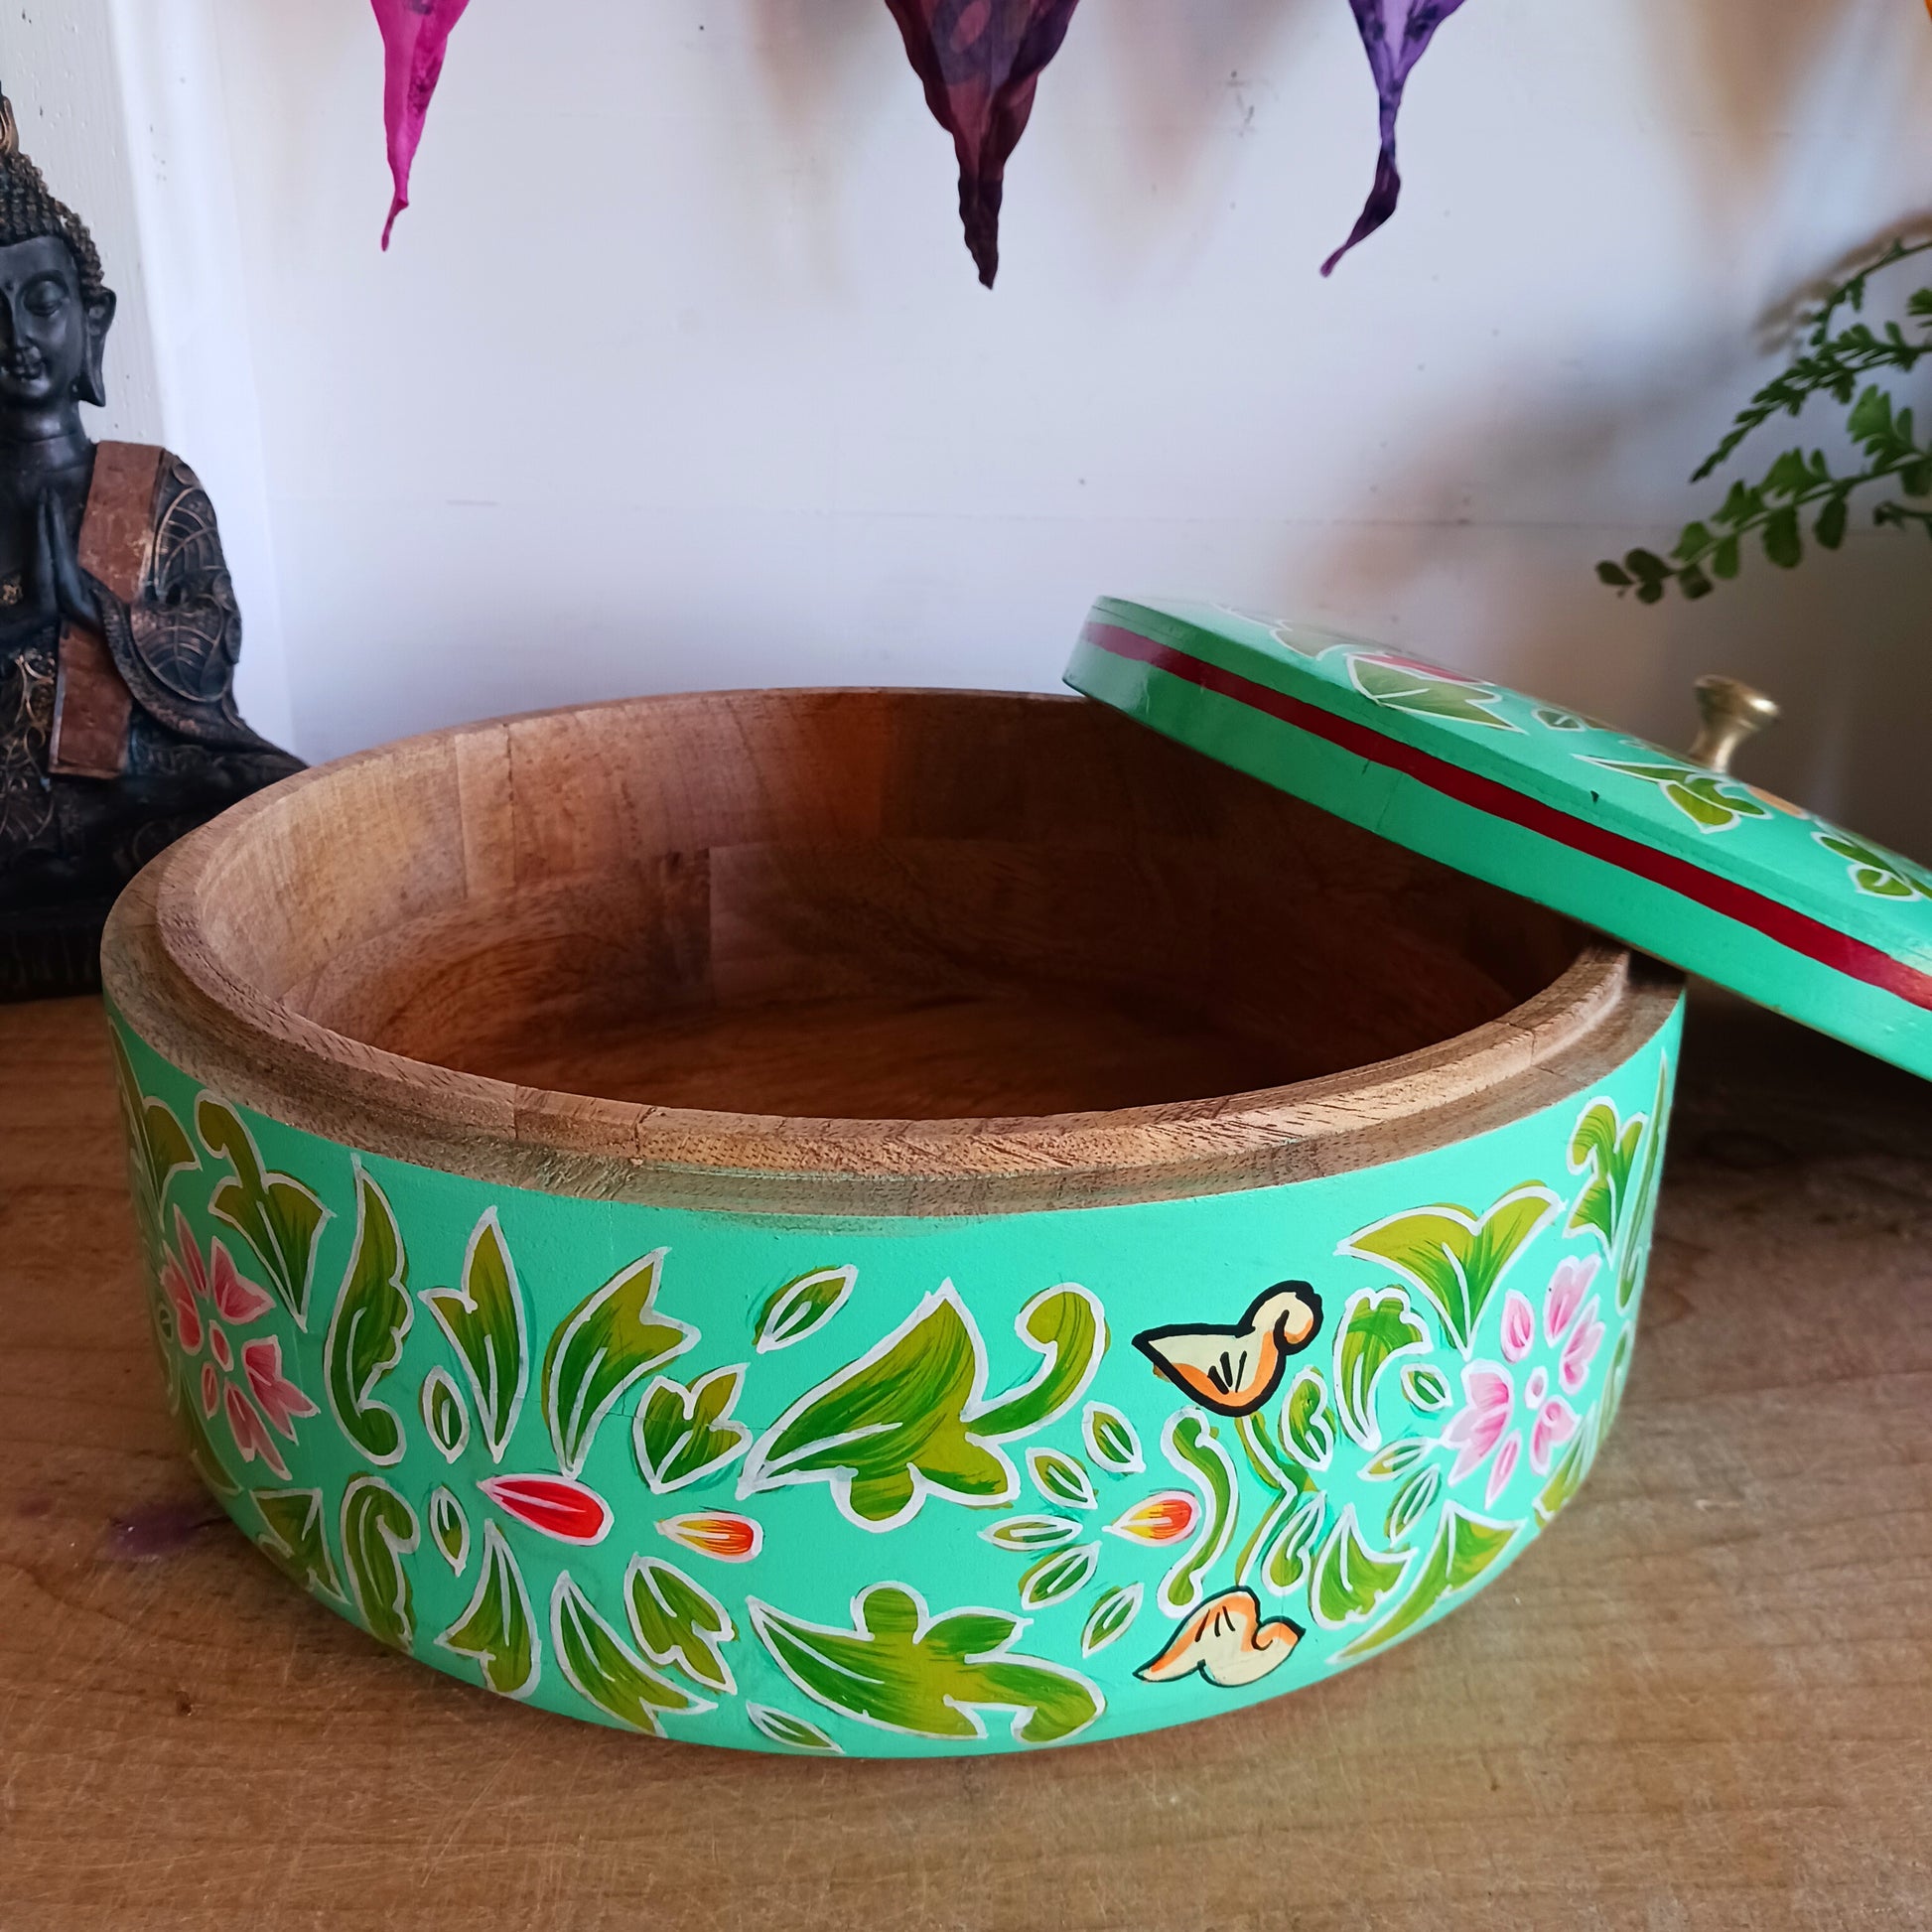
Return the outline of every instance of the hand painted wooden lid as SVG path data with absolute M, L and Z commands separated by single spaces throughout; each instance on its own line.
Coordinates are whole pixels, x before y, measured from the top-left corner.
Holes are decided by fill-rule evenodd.
M 1065 674 L 1070 686 L 1178 742 L 1429 857 L 1550 906 L 1925 1077 L 1932 1077 L 1932 873 L 1728 774 L 1728 749 L 1753 721 L 1707 733 L 1691 756 L 1665 751 L 1599 722 L 1397 652 L 1220 606 L 1100 600 Z

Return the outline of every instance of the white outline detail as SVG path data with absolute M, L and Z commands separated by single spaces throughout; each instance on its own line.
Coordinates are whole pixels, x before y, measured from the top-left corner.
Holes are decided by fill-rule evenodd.
M 1086 1659 L 1109 1647 L 1125 1635 L 1137 1619 L 1144 1605 L 1145 1584 L 1139 1580 L 1128 1585 L 1111 1589 L 1098 1600 L 1083 1626 L 1080 1643 L 1082 1660 Z M 1123 1619 L 1097 1642 L 1090 1641 L 1093 1626 L 1104 1609 L 1118 1601 L 1126 1601 L 1131 1607 Z
M 400 1461 L 408 1447 L 403 1418 L 389 1405 L 376 1399 L 371 1391 L 399 1365 L 415 1317 L 415 1305 L 406 1288 L 407 1255 L 398 1220 L 383 1190 L 354 1155 L 350 1159 L 356 1198 L 355 1235 L 324 1339 L 323 1378 L 331 1415 L 350 1448 L 377 1467 L 389 1467 Z M 394 1237 L 396 1263 L 386 1285 L 399 1296 L 404 1308 L 403 1319 L 394 1332 L 392 1351 L 372 1367 L 359 1390 L 353 1391 L 357 1416 L 377 1411 L 389 1415 L 396 1428 L 396 1447 L 388 1455 L 376 1456 L 361 1444 L 341 1413 L 330 1368 L 335 1355 L 337 1328 L 361 1252 L 365 1229 L 367 1201 L 371 1195 L 379 1202 Z
M 462 1393 L 447 1368 L 439 1364 L 430 1369 L 421 1385 L 419 1406 L 425 1431 L 434 1447 L 448 1464 L 455 1464 L 467 1445 L 471 1430 L 471 1418 Z M 433 1421 L 431 1403 L 432 1391 L 440 1387 L 448 1389 L 455 1406 L 460 1425 L 454 1442 L 446 1447 Z
M 1082 1412 L 1082 1441 L 1094 1461 L 1111 1474 L 1123 1475 L 1146 1472 L 1144 1454 L 1138 1432 L 1129 1418 L 1115 1406 L 1097 1401 L 1087 1401 Z M 1104 1414 L 1125 1430 L 1131 1448 L 1127 1459 L 1117 1459 L 1101 1449 L 1096 1428 L 1096 1418 Z
M 1040 1495 L 1050 1504 L 1087 1511 L 1097 1509 L 1097 1494 L 1083 1464 L 1065 1452 L 1047 1446 L 1036 1446 L 1026 1450 L 1026 1460 L 1030 1479 Z M 1062 1465 L 1077 1475 L 1081 1491 L 1072 1497 L 1059 1492 L 1042 1473 L 1042 1469 L 1056 1469 Z
M 872 1643 L 861 1607 L 873 1592 L 889 1588 L 909 1597 L 915 1607 L 916 1623 L 910 1641 L 915 1648 L 938 1622 L 960 1614 L 993 1617 L 1012 1625 L 1008 1635 L 993 1649 L 962 1659 L 968 1667 L 1005 1662 L 1018 1663 L 1078 1684 L 1092 1699 L 1094 1714 L 1048 1745 L 1028 1744 L 1019 1734 L 1024 1725 L 1038 1713 L 1040 1706 L 991 1702 L 962 1702 L 949 1695 L 941 1701 L 973 1725 L 972 1737 L 983 1741 L 990 1735 L 982 1713 L 990 1711 L 1012 1713 L 1008 1736 L 1029 1749 L 1057 1748 L 1078 1736 L 1104 1717 L 1108 1705 L 1099 1685 L 1061 1663 L 1011 1650 L 1034 1620 L 982 1606 L 965 1604 L 936 1617 L 919 1589 L 902 1582 L 884 1581 L 864 1587 L 851 1600 L 852 1627 L 841 1629 L 793 1616 L 760 1599 L 747 1596 L 746 1610 L 754 1632 L 787 1679 L 812 1702 L 845 1718 L 897 1735 L 956 1740 L 957 1732 L 924 1730 L 890 1723 L 830 1702 L 796 1675 L 766 1634 L 766 1619 L 822 1635 Z
M 846 1303 L 855 1288 L 858 1270 L 856 1264 L 811 1271 L 779 1287 L 759 1317 L 755 1352 L 761 1354 L 776 1352 L 808 1338 L 832 1320 Z M 804 1326 L 788 1332 L 780 1332 L 785 1317 L 797 1298 L 813 1285 L 843 1276 L 845 1286 L 827 1308 Z
M 202 1131 L 200 1115 L 204 1100 L 211 1101 L 236 1121 L 267 1193 L 277 1181 L 289 1185 L 321 1211 L 310 1245 L 304 1279 L 299 1287 L 291 1281 L 287 1285 L 295 1306 L 282 1305 L 300 1332 L 308 1333 L 308 1315 L 323 1233 L 336 1215 L 316 1191 L 295 1175 L 269 1168 L 238 1106 L 207 1086 L 198 1091 L 193 1107 L 194 1135 L 210 1161 L 227 1167 L 229 1173 L 211 1188 L 208 1207 L 210 1217 L 230 1227 L 272 1277 L 282 1275 L 279 1255 L 273 1262 L 261 1254 L 238 1220 L 213 1205 L 227 1183 L 242 1186 L 232 1157 L 216 1152 Z M 198 1171 L 203 1165 L 199 1156 L 194 1165 Z
M 663 1718 L 701 1715 L 716 1709 L 716 1703 L 670 1682 L 636 1655 L 565 1570 L 560 1572 L 550 1597 L 550 1632 L 559 1671 L 574 1691 L 596 1710 L 605 1714 L 616 1725 L 640 1734 L 664 1738 Z M 562 1634 L 562 1609 L 566 1594 L 631 1666 L 646 1678 L 687 1699 L 684 1707 L 676 1709 L 645 1706 L 651 1720 L 648 1730 L 622 1718 L 588 1689 L 575 1670 Z
M 732 1416 L 743 1389 L 749 1363 L 716 1368 L 688 1385 L 661 1374 L 647 1388 L 632 1421 L 633 1452 L 639 1471 L 654 1494 L 670 1494 L 692 1485 L 728 1466 L 748 1449 L 753 1440 L 752 1428 Z M 734 1385 L 729 1399 L 708 1427 L 714 1433 L 730 1437 L 730 1447 L 710 1460 L 670 1481 L 662 1480 L 660 1468 L 674 1461 L 695 1433 L 701 1392 L 722 1377 L 731 1377 Z M 663 1389 L 680 1407 L 684 1428 L 662 1458 L 651 1457 L 646 1444 L 647 1418 L 654 1397 Z
M 1207 1414 L 1191 1404 L 1172 1413 L 1163 1429 L 1162 1448 L 1167 1460 L 1202 1494 L 1201 1533 L 1185 1547 L 1162 1579 L 1156 1601 L 1161 1612 L 1174 1621 L 1191 1613 L 1205 1599 L 1204 1579 L 1221 1560 L 1232 1540 L 1238 1514 L 1239 1476 L 1228 1449 L 1220 1441 Z M 1217 1500 L 1200 1471 L 1175 1449 L 1175 1436 L 1179 1423 L 1190 1415 L 1202 1425 L 1197 1440 L 1205 1452 L 1218 1460 L 1229 1482 L 1230 1506 L 1217 1517 Z M 1175 1605 L 1170 1597 L 1170 1587 L 1184 1572 L 1188 1575 L 1190 1594 L 1185 1602 Z
M 576 1477 L 561 1477 L 551 1472 L 538 1470 L 495 1474 L 478 1479 L 476 1487 L 492 1503 L 524 1527 L 568 1547 L 583 1549 L 604 1543 L 614 1525 L 615 1513 L 607 1499 Z M 602 1525 L 594 1538 L 560 1534 L 503 1500 L 502 1491 L 513 1485 L 533 1481 L 548 1483 L 565 1482 L 598 1503 L 603 1511 Z
M 753 1561 L 761 1551 L 763 1543 L 763 1528 L 758 1520 L 723 1508 L 689 1512 L 656 1521 L 656 1531 L 681 1549 L 712 1561 L 735 1564 Z M 741 1555 L 732 1555 L 702 1546 L 690 1538 L 682 1526 L 701 1520 L 727 1519 L 747 1525 L 752 1532 L 751 1548 Z
M 1330 1429 L 1327 1449 L 1318 1459 L 1307 1453 L 1294 1436 L 1288 1422 L 1294 1403 L 1295 1392 L 1305 1381 L 1313 1380 L 1320 1386 L 1320 1399 L 1314 1412 L 1318 1423 L 1323 1409 L 1331 1409 L 1338 1422 L 1340 1414 L 1339 1403 L 1331 1404 L 1328 1381 L 1317 1364 L 1310 1363 L 1299 1371 L 1284 1395 L 1281 1413 L 1284 1445 L 1301 1461 L 1318 1471 L 1326 1471 L 1332 1462 L 1335 1447 L 1335 1433 Z M 1347 1309 L 1352 1302 L 1344 1308 L 1344 1328 Z
M 1020 1588 L 1020 1600 L 1023 1608 L 1033 1611 L 1048 1608 L 1076 1594 L 1092 1580 L 1100 1562 L 1101 1546 L 1097 1540 L 1049 1552 L 1041 1556 L 1022 1577 Z M 1064 1563 L 1082 1564 L 1075 1580 L 1053 1588 L 1050 1594 L 1037 1594 L 1042 1574 Z
M 472 1542 L 472 1533 L 468 1516 L 454 1492 L 445 1485 L 439 1485 L 430 1497 L 428 1507 L 431 1541 L 459 1580 L 466 1570 Z M 445 1543 L 437 1521 L 446 1504 L 461 1530 L 461 1539 L 454 1555 Z
M 248 1491 L 264 1524 L 263 1534 L 255 1541 L 264 1547 L 271 1539 L 285 1562 L 292 1566 L 297 1560 L 298 1553 L 272 1524 L 261 1506 L 264 1497 L 275 1498 L 306 1497 L 309 1504 L 308 1518 L 302 1527 L 306 1530 L 312 1520 L 316 1528 L 324 1556 L 332 1575 L 336 1575 L 336 1564 L 328 1545 L 326 1495 L 324 1489 L 296 1485 L 276 1488 L 252 1489 Z M 305 1586 L 311 1592 L 329 1601 L 347 1606 L 350 1600 L 343 1587 L 339 1574 L 334 1587 L 315 1578 L 312 1571 Z
M 730 1662 L 723 1652 L 723 1646 L 737 1640 L 742 1632 L 718 1598 L 680 1569 L 661 1558 L 633 1556 L 623 1575 L 623 1593 L 627 1617 L 633 1637 L 650 1663 L 660 1669 L 676 1668 L 682 1675 L 715 1695 L 736 1695 L 738 1687 Z M 707 1632 L 690 1627 L 724 1681 L 722 1690 L 693 1668 L 689 1651 L 682 1639 L 661 1651 L 646 1639 L 638 1620 L 634 1597 L 641 1585 L 661 1615 L 674 1625 L 682 1622 L 664 1599 L 654 1581 L 658 1572 L 668 1573 L 702 1599 L 720 1621 L 720 1627 Z
M 1326 1630 L 1343 1630 L 1375 1618 L 1378 1611 L 1401 1590 L 1418 1552 L 1413 1549 L 1400 1550 L 1378 1549 L 1360 1532 L 1354 1502 L 1345 1503 L 1310 1565 L 1309 1607 L 1313 1620 Z M 1379 1562 L 1400 1558 L 1397 1578 L 1366 1608 L 1332 1619 L 1323 1613 L 1316 1598 L 1322 1565 L 1345 1532 L 1353 1530 L 1355 1544 L 1368 1556 Z
M 772 1743 L 788 1750 L 802 1751 L 812 1755 L 845 1754 L 841 1745 L 826 1731 L 809 1721 L 765 1705 L 748 1702 L 745 1707 L 746 1716 L 759 1734 Z M 822 1744 L 799 1743 L 794 1739 L 780 1734 L 772 1727 L 775 1722 L 807 1728 L 823 1740 Z
M 415 1510 L 384 1477 L 359 1471 L 344 1488 L 338 1526 L 345 1568 L 355 1610 L 372 1636 L 376 1635 L 363 1594 L 361 1573 L 350 1556 L 352 1545 L 348 1529 L 349 1512 L 356 1498 L 366 1490 L 378 1490 L 400 1504 L 411 1526 L 406 1539 L 397 1538 L 381 1521 L 375 1524 L 376 1533 L 389 1552 L 403 1597 L 388 1606 L 393 1618 L 404 1627 L 404 1649 L 413 1655 L 417 1634 L 417 1623 L 409 1576 L 401 1560 L 420 1546 L 421 1524 Z
M 524 1300 L 514 1260 L 502 1231 L 496 1206 L 491 1204 L 478 1220 L 467 1242 L 460 1287 L 422 1289 L 418 1297 L 450 1343 L 463 1366 L 483 1425 L 481 1433 L 494 1462 L 500 1463 L 518 1420 L 528 1388 L 530 1348 Z M 480 1311 L 469 1286 L 478 1247 L 486 1229 L 492 1232 L 504 1266 L 515 1328 L 518 1357 L 516 1381 L 499 1434 L 488 1426 L 497 1405 L 486 1394 L 476 1365 L 443 1305 L 447 1302 L 467 1327 Z M 484 1341 L 492 1392 L 501 1377 L 501 1365 L 494 1360 L 493 1347 Z
M 514 1701 L 526 1701 L 540 1683 L 543 1631 L 531 1602 L 526 1586 L 509 1545 L 493 1521 L 484 1519 L 479 1583 L 466 1607 L 433 1640 L 437 1647 L 477 1664 L 483 1674 L 482 1688 Z M 494 1653 L 469 1649 L 450 1640 L 456 1631 L 483 1607 L 493 1578 L 492 1558 L 510 1581 L 530 1631 L 531 1652 L 528 1676 L 517 1688 L 501 1692 L 489 1681 L 487 1665 L 494 1659 Z

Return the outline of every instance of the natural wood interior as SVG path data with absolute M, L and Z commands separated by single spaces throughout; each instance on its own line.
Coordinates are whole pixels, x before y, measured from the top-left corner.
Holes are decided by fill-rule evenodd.
M 301 1020 L 411 1060 L 561 1094 L 743 1114 L 905 1120 L 1060 1115 L 1245 1094 L 1391 1059 L 1479 1028 L 1549 988 L 1580 956 L 1584 937 L 1555 915 L 1409 854 L 1080 700 L 985 694 L 863 692 L 722 694 L 592 708 L 444 733 L 339 766 L 275 793 L 198 867 L 193 909 L 201 940 L 224 974 Z

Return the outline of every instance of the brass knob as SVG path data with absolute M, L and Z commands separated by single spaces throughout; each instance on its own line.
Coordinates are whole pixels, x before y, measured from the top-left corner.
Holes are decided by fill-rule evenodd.
M 1736 679 L 1721 675 L 1708 675 L 1698 678 L 1695 688 L 1702 726 L 1688 754 L 1692 761 L 1721 773 L 1728 772 L 1733 755 L 1748 738 L 1780 717 L 1780 707 L 1769 696 Z

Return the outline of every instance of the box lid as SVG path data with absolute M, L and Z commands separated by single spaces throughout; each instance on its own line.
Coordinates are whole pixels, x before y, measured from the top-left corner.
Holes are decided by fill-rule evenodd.
M 1729 745 L 1752 728 L 1748 716 L 1701 741 L 1697 756 L 1665 751 L 1598 721 L 1399 652 L 1217 605 L 1102 599 L 1094 608 L 1065 674 L 1071 687 L 1209 757 L 1445 864 L 1545 904 L 1927 1078 L 1932 1076 L 1932 873 L 1734 776 L 1726 768 Z

